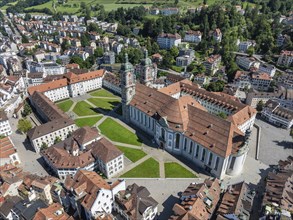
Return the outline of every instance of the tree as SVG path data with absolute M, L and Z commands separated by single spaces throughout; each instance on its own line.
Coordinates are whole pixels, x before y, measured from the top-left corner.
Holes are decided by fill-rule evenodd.
M 22 116 L 22 117 L 26 117 L 28 115 L 32 113 L 32 110 L 30 105 L 29 105 L 27 101 L 25 101 L 23 111 L 21 112 Z
M 20 132 L 25 133 L 31 129 L 32 127 L 32 125 L 30 121 L 24 118 L 22 120 L 21 118 L 18 122 L 18 123 L 17 127 Z
M 103 55 L 103 48 L 99 47 L 97 47 L 94 52 L 94 56 L 97 57 L 102 57 Z
M 174 3 L 176 5 L 178 5 L 179 1 L 180 0 L 175 0 Z
M 210 83 L 207 88 L 208 91 L 216 92 L 220 92 L 223 91 L 225 84 L 226 83 L 220 80 L 218 80 L 218 81 Z
M 102 30 L 98 25 L 99 24 L 94 23 L 90 23 L 88 27 L 87 28 L 88 31 L 91 32 L 96 32 L 102 34 L 103 31 Z
M 177 47 L 173 46 L 170 50 L 170 53 L 174 58 L 178 56 L 179 55 L 179 51 Z
M 292 137 L 293 140 L 293 128 L 291 128 L 290 132 L 290 136 Z
M 264 106 L 264 102 L 261 100 L 257 103 L 256 110 L 259 112 L 261 112 Z
M 246 53 L 251 57 L 255 52 L 254 47 L 251 46 L 247 49 Z
M 58 136 L 57 135 L 54 141 L 54 144 L 61 142 L 63 140 Z

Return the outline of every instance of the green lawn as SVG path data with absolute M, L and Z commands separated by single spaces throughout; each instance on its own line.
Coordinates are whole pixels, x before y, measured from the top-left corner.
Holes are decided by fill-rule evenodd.
M 79 101 L 81 102 L 78 102 L 75 106 L 73 110 L 73 112 L 79 116 L 83 116 L 94 115 L 98 114 L 99 112 L 98 110 L 94 108 L 89 104 L 84 101 Z
M 104 111 L 109 111 L 113 110 L 113 108 L 120 103 L 118 100 L 109 99 L 89 98 L 88 101 L 95 105 L 97 108 L 98 111 L 100 109 Z
M 100 129 L 102 134 L 106 136 L 113 141 L 118 142 L 135 145 L 139 146 L 141 145 L 141 141 L 139 139 L 136 134 L 133 133 L 118 123 L 112 119 L 111 118 L 107 118 L 103 123 L 99 125 L 99 129 Z
M 116 0 L 68 0 L 66 3 L 62 4 L 57 4 L 57 0 L 55 6 L 57 12 L 65 12 L 73 14 L 80 14 L 80 6 L 82 2 L 89 6 L 98 4 L 103 5 L 106 11 L 116 10 L 116 9 L 121 7 L 126 8 L 130 8 L 138 6 L 141 6 L 142 4 L 132 4 L 122 4 L 120 3 L 116 4 Z M 47 8 L 54 12 L 53 4 L 54 0 L 49 1 L 49 2 L 39 5 L 26 8 L 27 9 L 42 9 Z M 149 6 L 152 4 L 143 4 L 145 6 Z M 92 15 L 93 17 L 96 13 L 92 11 Z
M 179 164 L 175 162 L 164 163 L 165 169 L 165 177 L 168 178 L 196 178 L 196 176 L 188 170 Z
M 145 155 L 146 157 L 146 153 L 141 150 L 137 149 L 129 148 L 130 147 L 116 146 L 124 153 L 125 157 L 126 157 L 133 162 L 135 162 L 144 157 Z
M 120 98 L 116 96 L 112 93 L 104 89 L 100 89 L 89 93 L 90 95 L 96 97 L 94 96 L 101 97 L 107 97 L 116 98 Z
M 126 178 L 158 178 L 160 177 L 159 170 L 159 163 L 155 160 L 153 158 L 149 158 L 149 159 L 142 163 L 137 166 L 131 170 L 122 175 L 121 177 Z
M 99 117 L 94 117 L 84 118 L 76 119 L 75 122 L 78 127 L 90 126 L 91 127 L 97 123 L 102 117 L 103 116 L 97 116 Z
M 57 104 L 57 105 L 62 111 L 67 112 L 73 104 L 74 102 L 71 100 L 65 100 L 67 101 L 63 101 L 55 104 Z

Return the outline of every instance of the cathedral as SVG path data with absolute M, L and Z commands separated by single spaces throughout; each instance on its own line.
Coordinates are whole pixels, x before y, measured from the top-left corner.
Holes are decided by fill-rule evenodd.
M 212 93 L 200 88 L 187 79 L 178 82 L 161 89 L 155 89 L 151 87 L 156 77 L 156 68 L 148 57 L 146 52 L 145 57 L 136 69 L 128 60 L 128 56 L 126 54 L 125 63 L 121 66 L 120 77 L 120 85 L 121 89 L 123 117 L 126 122 L 135 125 L 151 136 L 159 147 L 175 155 L 180 155 L 210 173 L 211 175 L 221 179 L 228 175 L 233 176 L 241 173 L 248 152 L 247 133 L 253 126 L 256 114 L 255 110 L 249 106 L 241 103 L 225 94 Z M 225 119 L 218 116 L 220 112 L 226 113 L 227 118 Z M 135 81 L 137 75 L 139 80 Z

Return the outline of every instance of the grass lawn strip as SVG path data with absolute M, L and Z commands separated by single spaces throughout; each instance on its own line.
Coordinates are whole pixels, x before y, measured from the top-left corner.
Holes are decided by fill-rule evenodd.
M 59 103 L 56 103 L 57 105 L 62 111 L 67 112 L 73 104 L 74 102 L 71 100 L 65 100 L 67 101 L 63 101 Z
M 89 93 L 91 96 L 98 97 L 107 97 L 116 98 L 120 98 L 116 96 L 110 92 L 104 89 L 100 89 Z
M 153 158 L 149 158 L 149 159 L 145 161 L 129 171 L 122 175 L 121 177 L 128 178 L 157 178 L 160 176 L 159 171 L 159 163 L 155 160 Z
M 133 162 L 135 162 L 144 157 L 145 155 L 146 157 L 146 153 L 139 149 L 129 148 L 130 147 L 117 146 L 124 154 L 125 158 L 126 157 Z
M 93 98 L 89 98 L 88 101 L 95 105 L 96 107 L 101 109 L 105 111 L 109 111 L 113 110 L 113 108 L 120 103 L 118 100 L 106 99 Z
M 94 108 L 89 104 L 84 101 L 79 101 L 81 102 L 78 102 L 75 106 L 73 110 L 73 112 L 79 116 L 82 116 L 95 115 L 100 113 L 96 110 L 94 110 Z
M 75 122 L 78 127 L 90 126 L 91 127 L 97 123 L 102 117 L 103 116 L 99 116 L 97 117 L 91 117 L 85 118 L 75 119 Z
M 164 164 L 165 168 L 165 177 L 168 178 L 196 178 L 196 175 L 195 175 L 191 172 L 179 164 L 175 162 L 169 162 Z
M 99 126 L 99 128 L 101 131 L 101 133 L 113 141 L 123 143 L 139 146 L 141 146 L 141 142 L 137 136 L 137 135 L 133 133 L 118 123 L 112 119 L 111 118 L 107 118 L 106 120 L 102 122 Z

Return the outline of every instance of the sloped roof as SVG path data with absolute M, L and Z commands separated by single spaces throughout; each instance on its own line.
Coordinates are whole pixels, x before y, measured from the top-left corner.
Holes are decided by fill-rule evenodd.
M 15 153 L 16 153 L 16 148 L 15 150 L 14 146 L 9 137 L 5 137 L 1 139 L 0 140 L 0 158 L 9 158 L 9 156 Z

